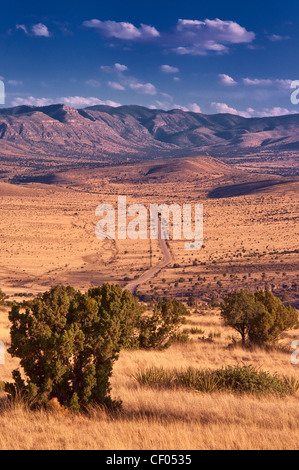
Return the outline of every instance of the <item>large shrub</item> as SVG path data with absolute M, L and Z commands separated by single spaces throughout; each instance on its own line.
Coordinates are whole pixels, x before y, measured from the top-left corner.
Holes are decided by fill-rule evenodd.
M 138 304 L 130 292 L 122 290 L 119 285 L 105 284 L 101 287 L 91 289 L 85 294 L 70 287 L 57 286 L 32 301 L 28 301 L 21 306 L 14 304 L 9 315 L 11 323 L 11 347 L 8 351 L 14 356 L 19 357 L 25 376 L 24 380 L 19 370 L 13 372 L 14 383 L 6 383 L 6 390 L 12 398 L 20 395 L 34 406 L 47 406 L 51 398 L 57 398 L 60 404 L 77 410 L 93 404 L 117 405 L 111 401 L 109 381 L 114 363 L 122 347 L 126 346 L 133 333 L 135 323 L 139 314 Z
M 276 297 L 269 291 L 259 291 L 251 293 L 245 289 L 227 294 L 221 305 L 221 315 L 224 320 L 225 324 L 235 329 L 241 336 L 243 345 L 247 342 L 258 344 L 271 343 L 277 341 L 282 333 L 287 330 L 295 327 L 298 323 L 298 314 L 296 310 L 290 306 L 286 306 Z

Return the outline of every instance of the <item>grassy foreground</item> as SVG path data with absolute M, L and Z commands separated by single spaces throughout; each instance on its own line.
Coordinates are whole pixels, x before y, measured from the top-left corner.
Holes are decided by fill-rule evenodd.
M 66 414 L 63 410 L 41 411 L 30 411 L 23 405 L 11 406 L 7 401 L 4 394 L 0 392 L 0 449 L 137 449 L 177 450 L 185 449 L 298 449 L 299 411 L 299 392 L 282 397 L 248 393 L 238 394 L 231 391 L 215 391 L 211 393 L 200 393 L 191 389 L 171 387 L 151 388 L 140 385 L 136 379 L 137 372 L 155 367 L 170 371 L 175 369 L 186 370 L 190 368 L 215 370 L 230 366 L 252 365 L 257 369 L 281 376 L 294 377 L 299 381 L 299 366 L 291 365 L 290 355 L 285 349 L 268 351 L 258 348 L 246 350 L 239 346 L 227 347 L 232 342 L 233 330 L 223 326 L 216 310 L 204 315 L 192 315 L 184 326 L 193 331 L 191 343 L 174 345 L 166 351 L 122 351 L 119 361 L 115 365 L 112 381 L 112 397 L 123 400 L 123 412 L 112 417 L 100 410 L 92 410 L 89 415 Z M 0 366 L 0 380 L 10 380 L 11 370 L 16 367 L 17 361 L 6 354 L 6 364 Z M 6 311 L 0 311 L 0 337 L 9 346 L 9 326 Z M 290 345 L 293 339 L 299 339 L 299 331 L 295 330 L 286 334 L 283 340 L 285 347 Z

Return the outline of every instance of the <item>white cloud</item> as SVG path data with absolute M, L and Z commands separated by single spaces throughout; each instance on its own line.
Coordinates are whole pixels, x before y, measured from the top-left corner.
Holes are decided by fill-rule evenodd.
M 217 18 L 213 20 L 207 19 L 203 21 L 183 19 L 179 19 L 173 30 L 160 32 L 153 26 L 141 24 L 139 28 L 133 24 L 128 22 L 104 21 L 93 19 L 83 23 L 84 26 L 95 29 L 104 36 L 125 40 L 138 41 L 151 41 L 155 40 L 156 44 L 164 48 L 167 48 L 180 55 L 206 55 L 210 53 L 222 54 L 228 52 L 230 45 L 246 43 L 249 44 L 255 39 L 255 33 L 247 31 L 244 27 L 233 21 L 224 21 Z
M 199 105 L 195 103 L 192 103 L 185 106 L 180 105 L 176 104 L 174 104 L 172 108 L 174 109 L 178 109 L 187 112 L 201 113 L 202 112 L 200 107 Z
M 121 72 L 128 70 L 128 67 L 125 65 L 117 63 L 115 63 L 114 66 L 115 70 Z
M 199 105 L 195 103 L 190 104 L 188 106 L 189 110 L 195 113 L 201 113 L 201 109 Z
M 83 25 L 90 28 L 94 28 L 100 33 L 107 37 L 113 37 L 118 39 L 131 40 L 144 40 L 159 37 L 160 35 L 156 28 L 148 25 L 142 24 L 138 28 L 131 23 L 127 22 L 106 21 L 102 21 L 97 19 L 93 19 L 88 21 L 84 21 Z
M 262 111 L 258 112 L 255 112 L 255 116 L 260 117 L 269 117 L 269 116 L 273 117 L 285 115 L 295 114 L 295 112 L 293 111 L 291 111 L 285 108 L 278 107 L 274 107 L 272 108 L 266 108 Z
M 110 100 L 106 100 L 104 101 L 94 97 L 68 96 L 70 97 L 62 97 L 55 101 L 57 102 L 66 104 L 68 106 L 77 108 L 98 105 L 107 105 L 112 107 L 116 107 L 121 106 L 121 104 Z
M 228 46 L 233 44 L 250 43 L 254 40 L 255 36 L 254 32 L 249 32 L 237 23 L 233 21 L 224 21 L 217 18 L 212 20 L 207 19 L 203 21 L 195 20 L 189 20 L 179 19 L 176 28 L 176 33 L 172 39 L 175 42 L 180 43 L 173 51 L 181 55 L 205 55 L 211 52 L 222 54 L 228 52 Z
M 219 77 L 222 84 L 226 86 L 235 86 L 237 83 L 233 78 L 228 75 L 224 74 L 219 74 Z
M 224 21 L 217 18 L 213 20 L 207 19 L 203 21 L 178 19 L 177 30 L 186 34 L 191 34 L 201 38 L 203 40 L 209 40 L 218 41 L 222 43 L 251 43 L 255 36 L 254 32 L 249 32 L 237 23 L 233 21 Z
M 174 107 L 172 108 L 177 109 L 187 112 L 190 110 L 187 108 L 187 107 L 175 104 L 174 103 Z
M 238 115 L 244 117 L 249 117 L 252 115 L 247 111 L 240 111 L 234 108 L 230 107 L 226 104 L 225 103 L 213 102 L 212 104 L 211 102 L 211 107 L 216 113 L 223 114 L 229 114 Z
M 153 84 L 149 83 L 145 83 L 145 84 L 137 82 L 134 81 L 134 82 L 129 83 L 129 87 L 133 90 L 143 94 L 154 95 L 158 94 L 157 93 L 156 87 Z
M 25 105 L 41 107 L 46 106 L 53 104 L 64 104 L 68 106 L 78 108 L 91 106 L 98 105 L 107 105 L 112 107 L 116 107 L 121 106 L 121 104 L 110 100 L 101 100 L 95 97 L 87 97 L 75 96 L 61 97 L 56 99 L 42 98 L 37 98 L 30 96 L 26 98 L 20 97 L 15 98 L 12 102 L 12 106 L 16 106 Z
M 291 39 L 290 36 L 283 36 L 275 34 L 273 34 L 268 36 L 269 40 L 273 42 L 277 42 L 285 40 L 289 40 Z
M 95 88 L 99 88 L 101 86 L 101 82 L 98 81 L 93 79 L 90 79 L 86 81 L 85 84 L 91 87 Z
M 53 104 L 53 100 L 48 98 L 36 98 L 32 96 L 30 96 L 25 98 L 21 97 L 18 97 L 14 98 L 12 102 L 12 106 L 19 106 L 23 105 L 34 106 L 46 106 L 52 104 Z
M 43 37 L 50 37 L 50 34 L 48 29 L 47 26 L 41 23 L 39 23 L 32 26 L 32 32 L 34 36 Z
M 119 83 L 117 82 L 109 81 L 108 84 L 110 87 L 116 90 L 125 90 L 125 87 Z
M 100 67 L 103 71 L 108 73 L 117 72 L 123 72 L 129 69 L 128 68 L 126 65 L 116 63 L 112 66 L 102 66 Z
M 214 52 L 220 54 L 227 53 L 229 48 L 219 43 L 215 43 L 214 41 L 205 41 L 205 43 L 193 44 L 195 45 L 189 46 L 180 46 L 172 50 L 175 52 L 180 55 L 184 55 L 203 56 L 207 55 L 210 52 Z
M 18 29 L 22 30 L 25 34 L 28 34 L 28 31 L 25 25 L 17 24 L 16 27 L 16 29 Z
M 288 89 L 288 91 L 291 87 L 292 80 L 284 79 L 254 79 L 244 78 L 243 81 L 244 85 L 248 86 L 265 87 L 276 87 L 282 89 Z
M 19 86 L 23 85 L 23 82 L 22 81 L 12 80 L 8 80 L 7 83 L 8 85 L 15 86 Z
M 252 108 L 248 108 L 244 111 L 240 111 L 234 108 L 230 107 L 224 103 L 211 103 L 211 108 L 215 110 L 216 112 L 221 114 L 224 113 L 232 114 L 247 118 L 254 117 L 275 117 L 284 115 L 295 114 L 294 111 L 289 111 L 288 109 L 279 107 L 267 108 L 262 109 L 264 110 L 258 111 Z
M 179 71 L 180 70 L 176 67 L 168 65 L 161 65 L 160 70 L 164 73 L 178 73 Z

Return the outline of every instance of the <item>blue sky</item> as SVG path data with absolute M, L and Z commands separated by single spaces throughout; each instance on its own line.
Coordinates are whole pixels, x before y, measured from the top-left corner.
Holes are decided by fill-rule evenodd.
M 299 4 L 298 0 L 272 1 L 183 1 L 124 1 L 117 0 L 73 2 L 56 0 L 40 2 L 26 1 L 1 2 L 0 27 L 0 77 L 4 81 L 6 92 L 6 107 L 24 104 L 40 105 L 61 102 L 78 108 L 102 103 L 114 106 L 121 104 L 134 104 L 161 109 L 181 108 L 187 110 L 206 113 L 229 112 L 247 117 L 293 113 L 298 112 L 297 106 L 290 104 L 291 82 L 299 79 L 298 55 L 299 35 Z

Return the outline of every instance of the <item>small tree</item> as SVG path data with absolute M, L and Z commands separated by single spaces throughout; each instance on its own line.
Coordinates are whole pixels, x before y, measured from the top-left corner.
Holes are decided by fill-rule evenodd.
M 261 317 L 257 318 L 257 321 L 253 323 L 249 332 L 249 341 L 256 343 L 264 343 L 266 342 L 273 343 L 277 341 L 284 331 L 294 328 L 298 325 L 298 314 L 296 309 L 290 306 L 285 306 L 282 301 L 278 298 L 270 291 L 263 291 L 261 290 L 254 293 L 255 302 L 264 306 L 264 313 Z
M 138 339 L 140 348 L 150 349 L 153 348 L 165 348 L 169 346 L 183 322 L 185 316 L 190 314 L 189 310 L 185 307 L 183 303 L 175 299 L 173 300 L 169 300 L 156 303 L 153 310 L 153 313 L 149 315 L 144 315 L 140 318 L 139 327 L 139 335 Z
M 226 326 L 229 326 L 236 330 L 241 336 L 243 345 L 245 345 L 247 339 L 252 325 L 258 317 L 263 315 L 263 311 L 262 306 L 256 303 L 253 295 L 245 289 L 227 294 L 220 306 L 221 310 L 221 315 Z
M 119 285 L 104 284 L 102 287 L 90 289 L 86 295 L 70 287 L 58 286 L 45 293 L 41 297 L 20 305 L 14 304 L 9 315 L 11 323 L 11 347 L 9 351 L 12 355 L 20 358 L 20 362 L 25 374 L 25 380 L 18 369 L 13 372 L 14 383 L 6 383 L 6 390 L 12 398 L 19 394 L 36 406 L 47 406 L 51 398 L 57 398 L 62 405 L 77 410 L 96 404 L 114 405 L 110 397 L 110 378 L 114 361 L 118 358 L 119 350 L 125 346 L 131 337 L 139 312 L 138 304 L 130 292 L 122 290 Z
M 275 342 L 283 332 L 296 326 L 298 322 L 298 315 L 296 310 L 289 306 L 285 308 L 284 304 L 269 291 L 258 291 L 253 294 L 243 288 L 242 290 L 230 293 L 225 297 L 221 305 L 221 315 L 226 325 L 231 327 L 241 334 L 242 342 L 243 346 L 248 341 L 252 343 L 261 344 L 268 342 Z

